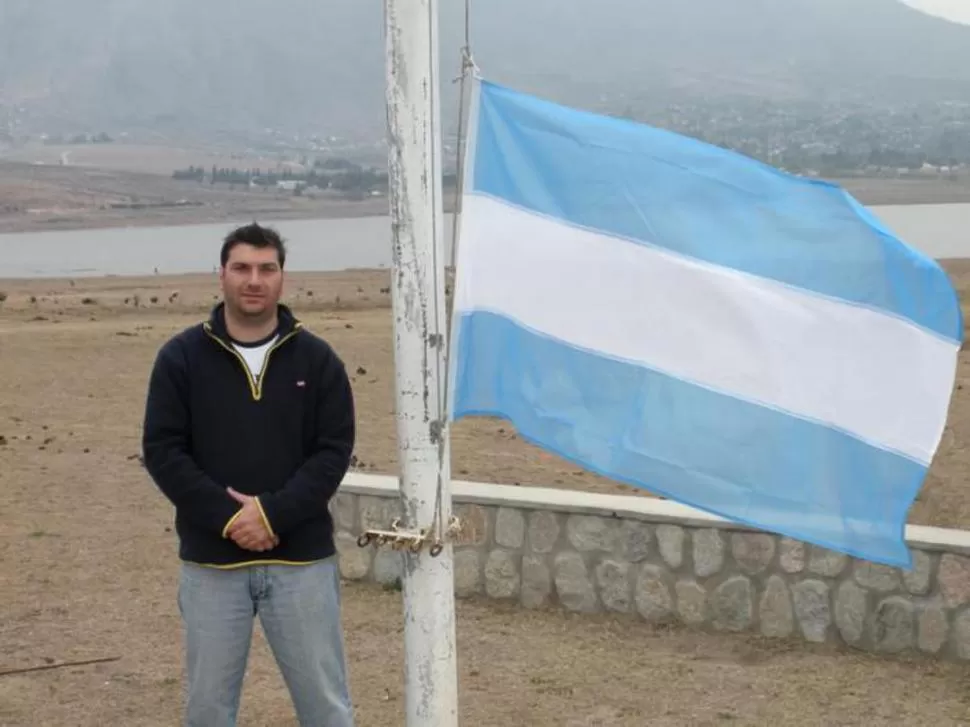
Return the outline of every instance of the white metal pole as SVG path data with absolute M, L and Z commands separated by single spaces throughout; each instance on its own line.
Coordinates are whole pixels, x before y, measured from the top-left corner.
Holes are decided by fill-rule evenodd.
M 437 0 L 385 0 L 386 90 L 389 155 L 389 186 L 393 252 L 391 288 L 395 347 L 397 423 L 403 526 L 409 532 L 434 525 L 436 496 L 440 492 L 441 521 L 446 525 L 451 517 L 450 448 L 441 398 L 445 379 L 446 314 L 444 280 L 445 247 L 441 180 Z M 455 727 L 457 723 L 457 669 L 454 614 L 453 548 L 447 538 L 442 553 L 433 558 L 426 546 L 417 554 L 405 551 L 403 583 L 406 727 Z

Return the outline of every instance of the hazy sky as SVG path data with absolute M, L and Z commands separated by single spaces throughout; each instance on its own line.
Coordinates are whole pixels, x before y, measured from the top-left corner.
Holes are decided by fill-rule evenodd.
M 964 23 L 970 25 L 970 0 L 902 0 L 911 6 L 937 16 L 956 22 Z

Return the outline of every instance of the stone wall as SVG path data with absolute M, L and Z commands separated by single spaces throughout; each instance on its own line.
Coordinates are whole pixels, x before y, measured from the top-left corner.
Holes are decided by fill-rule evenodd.
M 906 535 L 914 556 L 914 569 L 906 571 L 861 561 L 822 548 L 744 528 L 668 501 L 555 490 L 454 482 L 453 501 L 465 529 L 455 545 L 455 587 L 457 597 L 478 595 L 515 601 L 527 609 L 558 605 L 572 611 L 635 614 L 649 622 L 677 621 L 693 627 L 732 632 L 755 632 L 770 637 L 796 637 L 812 642 L 838 642 L 881 653 L 919 652 L 945 659 L 970 660 L 970 532 L 910 526 Z M 399 511 L 396 478 L 350 474 L 333 504 L 342 575 L 349 580 L 368 579 L 391 585 L 401 576 L 401 555 L 389 548 L 357 547 L 357 535 L 367 528 L 387 528 Z

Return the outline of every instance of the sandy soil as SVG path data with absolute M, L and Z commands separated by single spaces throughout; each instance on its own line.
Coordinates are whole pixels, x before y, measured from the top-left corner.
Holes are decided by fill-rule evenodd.
M 176 278 L 0 281 L 8 299 L 0 306 L 0 572 L 4 595 L 0 613 L 0 671 L 67 660 L 119 656 L 118 662 L 0 677 L 0 725 L 169 725 L 178 723 L 182 655 L 175 594 L 176 557 L 170 510 L 137 461 L 145 382 L 156 348 L 173 332 L 200 319 L 218 291 L 212 276 Z M 957 725 L 970 720 L 970 667 L 897 659 L 877 659 L 833 649 L 648 628 L 621 618 L 582 618 L 556 612 L 528 613 L 473 601 L 459 605 L 459 639 L 463 725 L 757 725 Z M 331 340 L 354 373 L 360 423 L 359 468 L 372 472 L 396 471 L 390 315 L 385 273 L 292 275 L 288 300 L 311 328 Z M 387 638 L 402 627 L 400 594 L 357 584 L 347 586 L 345 617 L 359 725 L 402 724 L 403 699 L 401 638 Z M 521 443 L 508 425 L 492 420 L 467 420 L 454 433 L 454 470 L 457 477 L 592 490 L 631 492 Z M 970 500 L 965 491 L 969 405 L 962 388 L 956 393 L 950 425 L 932 474 L 913 513 L 913 521 L 970 528 Z M 294 724 L 288 698 L 264 644 L 258 641 L 247 682 L 243 725 Z M 970 263 L 951 266 L 960 288 L 970 285 Z M 963 358 L 958 376 L 967 381 L 970 359 Z

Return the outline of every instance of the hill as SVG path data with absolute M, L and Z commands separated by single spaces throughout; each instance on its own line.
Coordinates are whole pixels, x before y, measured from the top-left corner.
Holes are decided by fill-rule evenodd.
M 5 0 L 0 6 L 0 103 L 55 131 L 152 128 L 161 133 L 235 134 L 268 128 L 374 138 L 383 132 L 384 64 L 380 0 L 292 0 L 271 5 L 262 0 Z M 616 0 L 473 0 L 473 41 L 479 65 L 491 79 L 587 107 L 612 106 L 631 98 L 663 103 L 683 97 L 708 99 L 739 95 L 768 101 L 861 103 L 877 106 L 970 98 L 970 28 L 919 13 L 896 0 Z M 458 68 L 457 50 L 462 41 L 462 3 L 441 1 L 442 77 L 448 80 Z M 453 85 L 445 83 L 446 117 L 453 115 Z

